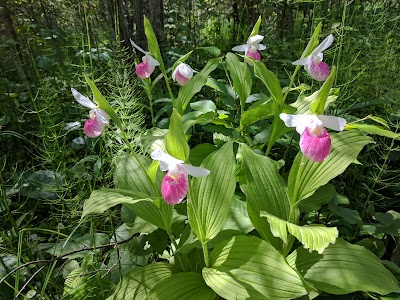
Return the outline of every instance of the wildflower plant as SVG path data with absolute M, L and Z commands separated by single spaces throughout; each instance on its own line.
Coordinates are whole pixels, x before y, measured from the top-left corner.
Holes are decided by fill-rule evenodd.
M 145 30 L 151 56 L 157 60 L 172 104 L 168 130 L 155 133 L 154 128 L 136 140 L 143 153 L 132 151 L 119 159 L 115 167 L 114 188 L 96 189 L 84 203 L 82 219 L 92 214 L 99 214 L 118 204 L 122 204 L 122 209 L 135 215 L 136 219 L 125 225 L 129 236 L 138 232 L 153 252 L 157 262 L 146 261 L 142 266 L 122 270 L 110 299 L 216 299 L 293 299 L 303 297 L 312 298 L 322 293 L 338 295 L 359 291 L 379 295 L 400 292 L 399 282 L 374 254 L 362 246 L 352 244 L 340 236 L 337 228 L 331 224 L 313 224 L 302 220 L 301 215 L 309 212 L 310 202 L 316 210 L 338 195 L 333 188 L 326 196 L 318 197 L 330 181 L 345 171 L 357 158 L 362 149 L 374 141 L 367 134 L 379 134 L 399 138 L 398 134 L 361 122 L 348 122 L 348 116 L 329 115 L 329 106 L 338 98 L 331 93 L 336 69 L 322 61 L 322 51 L 332 44 L 333 38 L 329 36 L 317 47 L 322 24 L 317 26 L 290 79 L 290 86 L 282 88 L 278 78 L 259 57 L 249 53 L 265 49 L 261 43 L 260 18 L 254 27 L 246 44 L 232 49 L 245 52 L 244 56 L 231 53 L 210 59 L 201 71 L 195 74 L 184 62 L 192 53 L 187 54 L 172 64 L 172 75 L 165 67 L 156 38 L 149 22 L 145 19 Z M 219 108 L 221 103 L 210 100 L 196 101 L 196 95 L 206 84 L 222 94 L 228 90 L 222 82 L 229 82 L 239 109 L 228 111 Z M 313 79 L 325 81 L 311 96 L 300 93 L 294 103 L 286 103 L 288 94 L 297 90 L 293 85 L 300 65 L 304 65 Z M 189 144 L 191 128 L 196 125 L 203 126 L 212 125 L 214 144 L 199 144 L 190 149 Z M 293 127 L 301 134 L 298 153 L 292 162 L 285 154 L 284 141 L 293 136 Z M 93 82 L 88 80 L 96 98 L 101 99 L 100 106 L 118 126 L 122 133 L 124 129 L 115 111 L 108 106 Z M 162 81 L 151 80 L 152 74 L 144 79 L 139 75 L 147 92 Z M 265 87 L 263 95 L 252 95 L 252 85 L 258 79 Z M 229 80 L 212 78 L 211 73 L 217 68 L 225 69 Z M 150 238 L 155 230 L 164 232 L 169 238 L 164 240 Z M 175 96 L 169 84 L 171 78 L 179 83 L 179 92 Z M 269 157 L 274 146 L 283 151 L 274 151 L 280 162 Z M 282 177 L 282 163 L 290 171 Z M 260 131 L 254 134 L 253 128 L 261 124 Z M 268 132 L 260 143 L 259 133 Z M 296 148 L 298 143 L 294 140 L 289 145 Z M 134 255 L 128 251 L 125 255 Z

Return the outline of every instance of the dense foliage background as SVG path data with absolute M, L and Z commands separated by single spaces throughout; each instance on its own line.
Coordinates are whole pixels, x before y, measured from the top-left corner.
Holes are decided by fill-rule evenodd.
M 400 1 L 388 0 L 365 1 L 321 0 L 239 0 L 235 1 L 105 0 L 94 1 L 58 0 L 22 1 L 0 0 L 0 8 L 0 225 L 0 279 L 18 265 L 39 260 L 45 260 L 13 273 L 10 280 L 0 283 L 0 299 L 41 296 L 45 299 L 61 299 L 64 289 L 64 278 L 76 265 L 65 265 L 62 259 L 53 260 L 47 251 L 59 241 L 73 233 L 85 237 L 69 251 L 104 244 L 101 237 L 115 235 L 115 229 L 126 216 L 110 211 L 107 216 L 80 223 L 83 200 L 97 187 L 111 185 L 113 162 L 126 150 L 123 143 L 107 143 L 112 138 L 119 138 L 115 130 L 108 130 L 104 139 L 89 140 L 80 131 L 65 127 L 70 122 L 85 119 L 87 113 L 74 102 L 69 88 L 76 87 L 89 96 L 89 91 L 83 82 L 83 73 L 100 80 L 96 82 L 129 126 L 127 132 L 132 140 L 152 125 L 149 111 L 144 103 L 145 95 L 138 87 L 133 67 L 143 56 L 132 48 L 129 38 L 146 49 L 143 15 L 148 17 L 153 26 L 166 61 L 172 62 L 187 52 L 204 47 L 216 46 L 225 54 L 234 46 L 244 43 L 259 15 L 263 17 L 260 29 L 265 35 L 263 43 L 268 46 L 261 59 L 280 78 L 287 78 L 293 67 L 290 63 L 300 56 L 315 25 L 322 21 L 324 36 L 333 33 L 337 45 L 327 51 L 337 69 L 334 86 L 341 89 L 334 109 L 337 114 L 359 116 L 373 114 L 387 120 L 392 131 L 400 133 L 400 31 Z M 335 180 L 336 189 L 348 198 L 342 199 L 343 206 L 326 208 L 318 218 L 336 225 L 347 240 L 364 245 L 380 257 L 400 265 L 400 225 L 397 213 L 391 220 L 376 218 L 376 213 L 400 209 L 400 147 L 398 140 L 375 136 L 375 143 L 362 152 L 358 159 L 360 164 L 350 166 L 346 172 Z M 164 101 L 159 101 L 155 106 L 155 121 L 160 128 L 167 128 Z M 196 50 L 188 61 L 194 69 L 201 69 L 207 57 Z M 103 249 L 90 257 L 93 261 L 93 277 L 102 267 Z M 198 98 L 224 102 L 211 88 L 205 87 Z M 210 134 L 200 130 L 193 133 L 192 144 L 208 142 Z M 155 100 L 168 93 L 161 83 L 154 91 Z M 154 253 L 142 253 L 134 263 L 140 265 L 140 259 L 157 259 Z M 364 232 L 374 233 L 373 238 L 363 239 Z M 83 253 L 77 253 L 77 259 L 90 259 Z M 312 83 L 303 72 L 302 82 Z M 281 85 L 286 87 L 290 83 L 282 79 Z

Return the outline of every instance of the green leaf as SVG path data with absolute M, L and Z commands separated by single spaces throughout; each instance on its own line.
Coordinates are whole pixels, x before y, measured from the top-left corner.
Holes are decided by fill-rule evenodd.
M 203 143 L 203 144 L 196 145 L 195 147 L 190 150 L 190 152 L 189 159 L 192 165 L 199 166 L 206 157 L 213 152 L 217 150 L 217 148 L 212 144 L 207 143 Z
M 276 163 L 268 157 L 259 155 L 253 152 L 250 147 L 244 144 L 240 144 L 237 156 L 240 163 L 239 181 L 241 189 L 246 196 L 247 206 L 250 219 L 262 238 L 271 243 L 274 247 L 278 249 L 282 246 L 282 241 L 273 236 L 267 219 L 260 216 L 260 211 L 265 211 L 284 220 L 288 220 L 289 216 L 290 208 L 287 190 L 285 183 L 279 174 Z
M 336 200 L 335 202 L 334 200 L 330 202 L 328 206 L 329 210 L 330 210 L 346 221 L 351 224 L 358 224 L 362 226 L 363 222 L 359 214 L 356 210 L 348 209 L 350 208 L 341 207 L 336 204 Z
M 108 209 L 116 205 L 121 204 L 133 204 L 142 201 L 150 201 L 155 200 L 144 193 L 127 190 L 106 188 L 101 188 L 103 189 L 93 191 L 88 199 L 84 201 L 82 214 L 81 219 L 90 214 L 99 214 L 103 213 Z
M 190 102 L 194 95 L 198 93 L 207 82 L 208 77 L 210 73 L 216 69 L 218 65 L 221 60 L 220 58 L 215 58 L 208 61 L 206 65 L 199 73 L 192 77 L 188 84 L 180 88 L 178 96 L 176 100 L 177 105 L 173 105 L 181 115 L 183 113 Z
M 276 110 L 278 110 L 280 114 L 283 104 L 283 100 L 282 89 L 279 80 L 275 74 L 269 70 L 268 69 L 261 61 L 254 61 L 254 65 L 255 75 L 260 79 L 268 89 L 273 99 L 276 106 Z
M 311 54 L 311 53 L 318 45 L 319 44 L 318 37 L 322 27 L 322 22 L 320 22 L 316 27 L 302 55 L 301 54 L 301 58 L 304 58 Z
M 153 186 L 151 179 L 147 175 L 147 170 L 152 162 L 153 161 L 149 158 L 138 154 L 139 161 L 132 155 L 124 155 L 117 160 L 114 174 L 113 179 L 114 179 L 115 187 L 119 189 L 129 190 L 142 193 L 148 195 L 152 197 L 161 197 L 161 192 L 156 190 Z M 158 172 L 157 177 L 157 181 L 161 183 L 163 177 L 161 172 Z
M 291 299 L 299 297 L 307 293 L 300 276 L 287 263 L 285 259 L 271 244 L 256 237 L 238 236 L 226 241 L 222 242 L 211 252 L 210 257 L 211 268 L 203 268 L 203 276 L 207 284 L 220 296 L 226 299 Z
M 165 263 L 158 262 L 150 264 L 144 267 L 135 267 L 123 277 L 117 286 L 113 294 L 106 300 L 114 300 L 137 299 L 145 299 L 151 290 L 159 283 L 169 277 L 173 275 L 173 265 Z
M 312 94 L 308 96 L 307 96 L 303 93 L 300 94 L 297 99 L 294 103 L 290 104 L 290 106 L 297 108 L 297 114 L 311 114 L 310 105 L 318 100 L 319 91 L 317 91 Z M 337 99 L 337 95 L 338 90 L 334 88 L 330 90 L 330 94 L 327 99 L 325 109 L 332 103 Z
M 174 64 L 172 68 L 172 71 L 174 71 L 177 66 L 181 63 L 182 63 L 187 60 L 190 56 L 192 54 L 193 50 L 189 52 L 179 58 Z
M 227 53 L 226 56 L 227 68 L 230 74 L 235 92 L 238 94 L 240 101 L 241 107 L 245 108 L 244 107 L 247 98 L 250 94 L 251 90 L 252 82 L 251 74 L 247 63 L 243 62 L 239 60 L 238 56 L 232 53 Z
M 326 103 L 332 87 L 333 83 L 335 79 L 336 68 L 334 65 L 331 70 L 331 72 L 329 76 L 321 87 L 318 93 L 317 99 L 315 102 L 310 105 L 311 112 L 314 113 L 322 115 L 324 114 Z
M 89 85 L 91 89 L 93 94 L 94 102 L 109 115 L 112 120 L 116 123 L 118 127 L 122 128 L 122 124 L 119 118 L 111 106 L 100 92 L 92 80 L 90 80 L 85 74 L 85 79 Z
M 166 76 L 166 72 L 161 54 L 158 42 L 152 27 L 148 19 L 144 15 L 144 24 L 145 34 L 147 39 L 149 52 L 150 52 L 159 63 L 160 65 L 160 69 L 164 75 L 165 76 Z
M 236 182 L 234 174 L 235 166 L 235 162 L 232 143 L 228 142 L 218 150 L 208 156 L 201 165 L 202 167 L 211 170 L 208 176 L 197 178 L 193 178 L 190 183 L 190 187 L 188 199 L 188 216 L 189 222 L 193 230 L 200 241 L 204 243 L 216 236 L 223 226 L 229 216 L 231 205 L 233 199 Z
M 167 152 L 172 156 L 178 159 L 185 161 L 188 159 L 189 155 L 190 149 L 185 136 L 182 124 L 182 118 L 180 114 L 173 108 L 173 112 L 170 118 L 170 124 L 168 133 L 166 136 L 166 144 Z
M 247 126 L 252 124 L 260 120 L 264 120 L 274 115 L 274 104 L 271 100 L 270 102 L 265 102 L 262 104 L 254 108 L 251 108 L 247 110 L 242 114 L 241 119 L 240 121 L 243 126 Z
M 223 230 L 235 230 L 246 234 L 255 229 L 252 223 L 248 214 L 246 201 L 242 201 L 238 196 L 235 196 L 232 202 L 231 210 L 228 218 L 226 222 L 223 227 Z
M 356 131 L 347 131 L 343 132 L 330 134 L 332 142 L 332 151 L 326 160 L 320 163 L 313 162 L 304 157 L 301 152 L 298 153 L 289 172 L 288 185 L 289 198 L 292 205 L 297 205 L 299 201 L 310 196 L 320 187 L 326 184 L 332 179 L 341 174 L 357 157 L 359 153 L 365 145 L 372 142 L 372 138 L 363 135 Z
M 358 291 L 378 293 L 384 295 L 393 292 L 400 292 L 399 284 L 395 277 L 384 267 L 379 259 L 373 254 L 362 246 L 353 245 L 338 238 L 335 244 L 328 246 L 322 255 L 315 252 L 310 252 L 302 248 L 298 248 L 287 257 L 289 264 L 296 268 L 305 279 L 308 282 L 312 283 L 314 287 L 322 291 L 335 295 L 346 294 Z
M 303 200 L 299 203 L 299 208 L 301 212 L 310 212 L 316 210 L 317 210 L 322 207 L 321 206 L 326 204 L 335 196 L 336 192 L 335 187 L 331 184 L 327 184 L 317 189 L 316 192 L 309 197 Z
M 152 181 L 147 175 L 147 171 L 152 161 L 150 158 L 138 155 L 140 163 L 132 155 L 125 155 L 117 160 L 114 176 L 114 181 L 116 188 L 121 189 L 139 192 L 158 199 L 162 199 L 160 186 L 164 175 L 159 171 L 156 177 L 155 184 L 158 188 L 153 187 Z M 143 219 L 155 225 L 168 231 L 170 230 L 172 222 L 173 206 L 167 204 L 162 200 L 160 201 L 141 201 L 124 205 L 131 210 L 137 215 Z
M 202 100 L 192 103 L 190 103 L 190 106 L 193 110 L 198 111 L 205 113 L 210 112 L 215 112 L 217 108 L 214 102 L 210 100 Z
M 259 17 L 253 28 L 251 33 L 249 37 L 250 37 L 257 35 L 259 33 L 259 29 L 261 22 L 261 16 L 259 16 Z
M 214 89 L 222 94 L 222 95 L 230 97 L 230 94 L 227 88 L 224 83 L 216 79 L 209 77 L 207 80 L 206 85 Z
M 365 132 L 369 134 L 374 134 L 394 139 L 400 139 L 400 134 L 391 131 L 386 129 L 381 126 L 374 125 L 370 124 L 356 123 L 348 123 L 345 128 L 346 130 L 355 129 Z
M 215 56 L 219 56 L 221 53 L 221 49 L 217 48 L 219 47 L 212 46 L 208 46 L 210 47 L 199 47 L 195 48 L 198 49 L 206 51 L 210 53 Z
M 270 225 L 272 233 L 277 237 L 281 238 L 286 245 L 288 242 L 288 237 L 287 232 L 288 232 L 297 238 L 303 245 L 307 249 L 311 251 L 315 250 L 316 251 L 321 254 L 330 243 L 334 243 L 339 233 L 336 227 L 328 227 L 321 225 L 308 225 L 300 226 L 281 219 L 265 212 L 261 210 L 260 215 L 262 217 L 266 217 Z
M 207 286 L 202 277 L 200 273 L 190 272 L 184 272 L 180 273 L 177 273 L 163 280 L 152 289 L 146 299 L 151 300 L 151 299 L 158 300 L 160 299 L 165 300 L 185 300 L 189 299 L 198 300 L 208 300 L 206 299 L 214 300 L 216 296 L 215 292 Z

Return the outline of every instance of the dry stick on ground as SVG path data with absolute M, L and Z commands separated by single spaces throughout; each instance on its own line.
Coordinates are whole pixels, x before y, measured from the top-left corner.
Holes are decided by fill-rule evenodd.
M 70 255 L 81 252 L 86 251 L 100 249 L 110 247 L 112 247 L 126 243 L 133 239 L 136 235 L 134 235 L 129 238 L 115 243 L 111 243 L 94 247 L 86 247 L 66 253 L 64 254 L 51 259 L 45 260 L 38 260 L 25 263 L 15 268 L 8 273 L 2 278 L 0 280 L 0 284 L 2 284 L 9 276 L 15 272 L 20 269 L 28 266 L 32 264 L 45 263 L 49 264 L 53 262 L 64 258 Z M 36 276 L 37 272 L 35 272 Z M 40 271 L 43 267 L 39 270 Z

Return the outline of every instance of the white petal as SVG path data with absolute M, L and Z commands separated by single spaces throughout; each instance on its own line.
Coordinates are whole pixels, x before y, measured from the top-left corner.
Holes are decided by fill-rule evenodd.
M 108 124 L 109 123 L 109 119 L 108 115 L 105 111 L 100 108 L 95 108 L 94 111 L 94 113 L 97 117 L 100 122 L 104 124 Z
M 178 67 L 177 69 L 176 67 L 172 74 L 172 78 L 175 82 L 176 78 L 175 80 L 176 72 L 178 71 Z
M 260 51 L 263 50 L 267 49 L 266 48 L 266 46 L 262 44 L 258 44 L 253 46 L 255 47 L 255 48 Z
M 185 63 L 182 63 L 178 65 L 176 69 L 179 69 L 180 74 L 186 78 L 188 78 L 189 79 L 193 77 L 193 70 L 189 65 Z
M 291 63 L 294 65 L 304 65 L 302 66 L 308 65 L 311 59 L 311 55 L 308 56 L 304 58 L 302 58 Z
M 256 36 L 249 37 L 248 41 L 247 39 L 247 44 L 249 44 L 253 45 L 258 44 L 263 40 L 264 36 L 260 35 L 254 35 Z
M 334 116 L 318 115 L 318 117 L 323 123 L 325 127 L 338 131 L 343 131 L 345 126 L 347 122 L 344 118 Z
M 144 54 L 147 54 L 147 52 L 145 51 L 130 39 L 130 41 L 133 47 L 135 48 Z
M 279 115 L 281 119 L 285 124 L 288 127 L 296 127 L 296 131 L 300 134 L 302 134 L 306 127 L 310 125 L 312 120 L 317 117 L 314 115 L 292 115 L 290 114 L 282 113 Z
M 147 55 L 148 57 L 148 59 L 151 65 L 155 66 L 159 66 L 160 64 L 156 59 L 149 55 Z
M 236 46 L 232 48 L 232 51 L 240 52 L 244 52 L 247 51 L 250 47 L 249 45 L 245 44 L 243 45 Z
M 329 47 L 333 42 L 334 39 L 332 34 L 331 34 L 323 40 L 320 45 L 315 48 L 312 53 L 319 53 L 323 51 Z
M 93 109 L 97 107 L 88 97 L 84 96 L 79 92 L 76 89 L 72 88 L 71 87 L 71 91 L 73 95 L 77 102 L 83 106 L 84 106 L 88 108 Z
M 200 167 L 198 167 L 186 164 L 181 164 L 181 165 L 189 175 L 196 177 L 203 177 L 209 175 L 210 171 L 207 169 Z
M 164 152 L 158 149 L 151 153 L 151 158 L 154 160 L 158 160 L 160 163 L 160 168 L 162 171 L 166 171 L 170 169 L 170 167 L 174 169 L 177 164 L 181 164 L 184 162 L 181 160 L 179 160 Z

